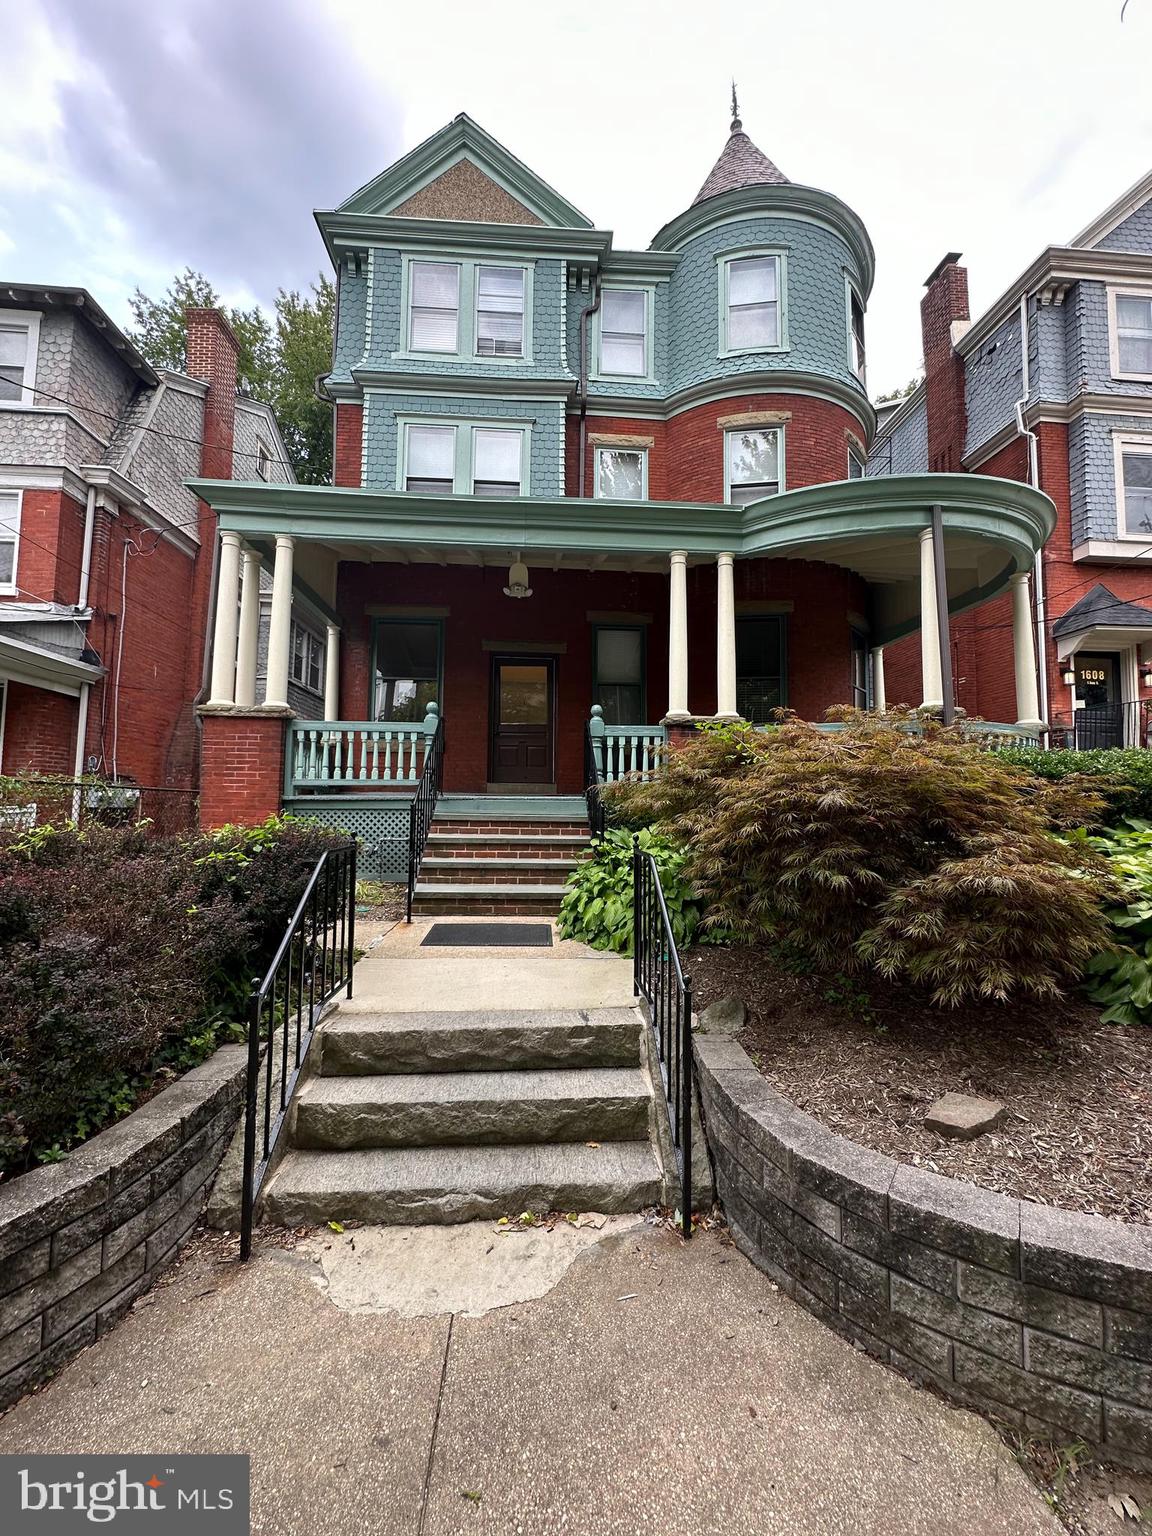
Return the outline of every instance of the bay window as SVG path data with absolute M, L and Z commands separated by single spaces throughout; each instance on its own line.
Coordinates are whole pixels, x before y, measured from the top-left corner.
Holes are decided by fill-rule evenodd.
M 725 434 L 725 500 L 731 504 L 744 505 L 778 493 L 782 488 L 783 432 L 781 428 L 728 430 Z
M 647 450 L 640 448 L 616 448 L 600 446 L 595 449 L 595 495 L 602 498 L 619 499 L 645 499 L 647 495 Z
M 721 353 L 772 350 L 783 347 L 783 330 L 781 306 L 784 257 L 777 252 L 726 258 L 723 262 L 721 272 Z

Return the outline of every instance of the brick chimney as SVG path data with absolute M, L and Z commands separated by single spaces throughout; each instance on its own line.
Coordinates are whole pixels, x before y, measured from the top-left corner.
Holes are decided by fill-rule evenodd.
M 926 292 L 920 303 L 925 373 L 929 470 L 933 472 L 961 472 L 966 432 L 965 379 L 964 363 L 953 345 L 969 324 L 968 273 L 960 263 L 960 253 L 947 253 L 925 282 Z
M 231 327 L 221 312 L 214 308 L 189 308 L 186 312 L 187 333 L 186 370 L 189 375 L 208 384 L 208 394 L 205 398 L 200 473 L 206 478 L 233 479 L 233 443 L 239 343 Z

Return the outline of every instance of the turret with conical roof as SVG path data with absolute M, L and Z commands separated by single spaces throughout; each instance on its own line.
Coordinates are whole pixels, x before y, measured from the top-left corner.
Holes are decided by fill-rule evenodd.
M 728 141 L 690 206 L 695 206 L 709 198 L 735 189 L 756 185 L 789 185 L 789 179 L 752 141 L 744 131 L 738 111 L 733 87 L 733 114 Z

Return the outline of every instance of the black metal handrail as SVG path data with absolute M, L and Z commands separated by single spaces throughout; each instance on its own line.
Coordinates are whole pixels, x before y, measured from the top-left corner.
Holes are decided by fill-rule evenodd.
M 1137 700 L 1102 704 L 1087 704 L 1053 718 L 1049 730 L 1048 743 L 1050 747 L 1084 750 L 1129 747 L 1148 748 L 1152 741 L 1152 700 Z
M 601 787 L 604 781 L 604 737 L 593 737 L 590 725 L 585 722 L 585 758 L 584 773 L 587 814 L 590 837 L 603 838 L 606 827 L 606 815 L 601 792 Z
M 353 843 L 325 852 L 317 863 L 265 976 L 251 995 L 248 1017 L 248 1057 L 244 1136 L 240 1258 L 244 1262 L 250 1256 L 255 1205 L 282 1130 L 296 1085 L 325 1005 L 343 989 L 351 998 L 354 954 L 357 844 Z M 262 1111 L 259 1102 L 262 1047 L 264 1051 Z M 274 1081 L 279 1059 L 279 1091 L 276 1095 Z
M 442 717 L 438 722 L 426 751 L 422 772 L 410 808 L 409 823 L 408 872 L 406 907 L 406 922 L 411 923 L 416 881 L 430 832 L 436 805 L 442 788 L 444 727 Z
M 680 1220 L 684 1238 L 691 1237 L 693 1060 L 692 1041 L 692 987 L 682 968 L 656 862 L 651 854 L 642 851 L 637 838 L 633 842 L 634 945 L 634 982 L 636 994 L 644 1000 L 655 1044 L 680 1183 Z

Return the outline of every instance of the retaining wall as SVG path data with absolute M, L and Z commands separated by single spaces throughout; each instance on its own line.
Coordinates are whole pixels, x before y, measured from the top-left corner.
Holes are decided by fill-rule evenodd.
M 0 1186 L 0 1408 L 8 1406 L 74 1354 L 107 1331 L 174 1258 L 190 1234 L 242 1109 L 247 1048 L 228 1045 L 125 1119 L 90 1140 L 62 1162 L 45 1165 Z
M 1152 1230 L 1009 1198 L 904 1165 L 836 1135 L 775 1092 L 735 1041 L 697 1037 L 696 1058 L 709 1145 L 714 1157 L 719 1193 L 737 1244 L 788 1294 L 866 1351 L 950 1397 L 1040 1438 L 1089 1443 L 1108 1459 L 1140 1467 L 1152 1467 Z

